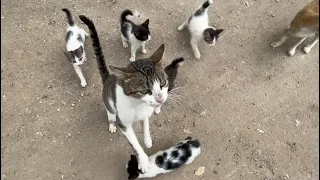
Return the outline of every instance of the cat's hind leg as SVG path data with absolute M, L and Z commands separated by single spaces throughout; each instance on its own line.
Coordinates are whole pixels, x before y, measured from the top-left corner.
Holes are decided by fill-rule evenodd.
M 182 31 L 188 24 L 188 20 L 185 21 L 178 27 L 178 31 Z
M 124 48 L 128 48 L 128 44 L 126 39 L 121 33 L 121 37 L 122 43 Z
M 190 42 L 191 44 L 192 49 L 194 53 L 194 57 L 197 59 L 200 59 L 201 55 L 200 56 L 200 52 L 198 48 L 199 41 L 198 38 L 194 37 L 192 37 Z
M 278 47 L 284 43 L 289 37 L 288 35 L 283 35 L 279 41 L 273 42 L 271 43 L 271 47 L 275 48 Z
M 316 34 L 316 35 L 313 41 L 309 44 L 303 48 L 303 52 L 307 54 L 308 53 L 309 53 L 314 46 L 319 42 L 319 34 Z
M 84 87 L 88 84 L 87 83 L 84 77 L 81 69 L 79 65 L 73 64 L 75 70 L 81 82 L 81 86 Z
M 116 124 L 116 114 L 113 114 L 111 113 L 107 110 L 108 119 L 109 123 L 109 130 L 111 133 L 115 133 L 117 129 Z

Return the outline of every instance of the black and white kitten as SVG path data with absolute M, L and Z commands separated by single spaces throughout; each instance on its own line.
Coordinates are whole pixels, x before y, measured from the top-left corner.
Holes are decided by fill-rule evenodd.
M 141 178 L 146 178 L 155 177 L 156 175 L 170 172 L 180 167 L 185 164 L 189 164 L 199 155 L 201 151 L 200 146 L 200 142 L 197 140 L 190 137 L 187 137 L 185 140 L 181 141 L 175 145 L 166 150 L 157 152 L 157 153 L 149 157 L 149 161 L 151 166 L 148 172 L 142 173 L 139 168 L 137 159 L 135 155 L 131 155 L 131 158 L 127 165 L 127 171 L 129 175 L 128 179 L 133 180 Z
M 131 61 L 135 61 L 136 57 L 136 52 L 139 47 L 142 46 L 141 52 L 145 54 L 147 51 L 145 47 L 146 42 L 151 39 L 149 28 L 149 19 L 148 19 L 143 23 L 139 25 L 137 25 L 130 20 L 127 19 L 128 16 L 132 16 L 134 15 L 132 11 L 130 10 L 126 10 L 122 12 L 120 21 L 121 25 L 121 37 L 124 49 L 128 47 L 128 43 L 126 42 L 129 42 L 131 46 L 131 56 L 129 60 Z
M 201 7 L 196 10 L 189 19 L 184 22 L 183 24 L 178 27 L 178 31 L 182 31 L 184 28 L 188 26 L 189 31 L 191 35 L 191 41 L 190 41 L 195 58 L 199 59 L 201 56 L 198 47 L 199 42 L 203 39 L 206 42 L 211 46 L 214 46 L 221 32 L 223 32 L 223 29 L 215 29 L 214 27 L 210 26 L 209 27 L 208 12 L 208 8 L 213 2 L 213 0 L 207 0 L 207 1 L 203 3 Z
M 86 55 L 84 48 L 84 45 L 85 37 L 89 36 L 89 34 L 75 24 L 73 20 L 70 11 L 65 8 L 61 10 L 66 13 L 67 17 L 68 26 L 66 36 L 66 49 L 70 53 L 66 54 L 68 58 L 73 64 L 75 70 L 81 82 L 81 86 L 84 87 L 88 84 L 87 83 L 84 77 L 81 69 L 80 66 L 81 65 L 87 60 Z

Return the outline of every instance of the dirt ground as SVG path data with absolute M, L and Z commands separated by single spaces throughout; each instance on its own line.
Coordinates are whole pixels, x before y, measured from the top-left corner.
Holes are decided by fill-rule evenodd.
M 294 40 L 290 40 L 281 47 L 273 50 L 270 46 L 271 42 L 278 39 L 298 10 L 306 4 L 307 0 L 248 0 L 247 2 L 234 0 L 215 1 L 209 12 L 211 24 L 225 29 L 216 46 L 210 47 L 203 43 L 199 46 L 203 57 L 199 60 L 194 59 L 189 43 L 188 31 L 177 32 L 177 28 L 202 1 L 186 0 L 169 1 L 165 0 L 149 1 L 145 0 L 118 0 L 114 3 L 109 0 L 70 0 L 66 1 L 30 0 L 19 1 L 3 0 L 1 4 L 1 180 L 69 179 L 86 180 L 123 180 L 127 178 L 125 166 L 132 151 L 125 138 L 120 132 L 113 134 L 108 133 L 107 115 L 102 105 L 101 92 L 102 86 L 90 39 L 86 41 L 88 61 L 83 70 L 89 86 L 82 88 L 71 64 L 67 62 L 63 52 L 65 45 L 66 16 L 60 9 L 66 7 L 72 11 L 76 23 L 87 30 L 76 15 L 84 14 L 93 20 L 100 36 L 107 64 L 122 66 L 126 65 L 130 56 L 129 50 L 123 48 L 120 39 L 119 20 L 120 12 L 126 8 L 137 9 L 142 13 L 141 21 L 149 16 L 152 39 L 147 45 L 149 51 L 146 55 L 138 54 L 137 57 L 147 57 L 163 43 L 167 46 L 164 61 L 167 65 L 172 59 L 183 56 L 186 60 L 180 71 L 176 83 L 179 88 L 176 91 L 180 96 L 175 103 L 172 101 L 163 106 L 161 115 L 151 117 L 151 134 L 154 146 L 145 151 L 150 154 L 167 147 L 187 136 L 186 132 L 190 131 L 202 142 L 202 154 L 191 164 L 171 173 L 159 176 L 153 179 L 218 180 L 311 180 L 319 179 L 319 120 L 319 60 L 319 44 L 307 56 L 301 52 L 302 44 L 292 58 L 287 55 L 287 50 Z M 201 176 L 194 175 L 194 171 L 201 166 L 205 167 L 205 173 Z M 135 129 L 142 145 L 142 129 L 138 123 Z

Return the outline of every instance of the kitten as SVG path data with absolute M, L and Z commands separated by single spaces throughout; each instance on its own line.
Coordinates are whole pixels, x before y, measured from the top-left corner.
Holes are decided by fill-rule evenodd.
M 302 49 L 304 53 L 309 53 L 314 46 L 318 43 L 319 39 L 319 0 L 313 0 L 313 1 L 307 4 L 304 8 L 299 11 L 291 22 L 289 27 L 285 30 L 284 34 L 279 41 L 271 43 L 271 45 L 273 48 L 277 47 L 281 45 L 290 37 L 298 37 L 301 39 L 294 46 L 289 49 L 288 54 L 292 57 L 295 53 L 296 48 L 307 38 L 313 36 L 315 36 L 313 41 Z
M 90 31 L 91 38 L 99 69 L 103 84 L 102 96 L 107 113 L 109 122 L 109 131 L 112 133 L 116 132 L 116 125 L 118 126 L 129 142 L 137 156 L 142 172 L 147 172 L 150 166 L 150 162 L 148 161 L 148 157 L 139 143 L 132 127 L 132 124 L 136 121 L 143 121 L 144 137 L 145 146 L 148 148 L 152 147 L 152 141 L 149 130 L 149 119 L 153 113 L 156 107 L 160 106 L 167 100 L 168 92 L 168 78 L 162 66 L 162 59 L 165 48 L 164 43 L 155 51 L 151 57 L 131 62 L 125 67 L 119 67 L 109 66 L 112 71 L 117 74 L 110 74 L 106 66 L 98 35 L 93 22 L 83 15 L 79 15 L 80 19 L 87 25 Z
M 141 25 L 137 25 L 131 21 L 127 19 L 128 16 L 132 16 L 134 15 L 132 11 L 130 10 L 126 10 L 122 12 L 120 21 L 121 27 L 121 37 L 124 49 L 125 48 L 129 47 L 128 46 L 127 42 L 129 42 L 131 46 L 131 56 L 129 60 L 131 61 L 135 61 L 136 55 L 135 55 L 137 50 L 141 45 L 142 47 L 141 52 L 145 54 L 147 51 L 145 47 L 146 41 L 151 39 L 149 28 L 149 19 L 148 19 L 143 23 Z
M 201 56 L 198 47 L 198 45 L 202 38 L 206 42 L 211 46 L 214 46 L 221 32 L 223 32 L 223 29 L 216 29 L 213 27 L 208 25 L 209 22 L 208 17 L 208 10 L 207 8 L 212 4 L 213 0 L 208 0 L 202 4 L 202 6 L 195 11 L 188 20 L 186 20 L 183 24 L 178 27 L 178 31 L 182 31 L 187 26 L 191 35 L 191 41 L 190 41 L 192 49 L 194 53 L 195 58 L 200 59 Z
M 80 66 L 81 65 L 87 60 L 86 55 L 84 48 L 84 44 L 85 38 L 86 37 L 90 35 L 87 33 L 82 29 L 76 25 L 75 24 L 73 20 L 70 11 L 65 8 L 61 10 L 66 13 L 67 17 L 68 26 L 66 36 L 66 48 L 69 53 L 67 56 L 69 60 L 73 63 L 74 68 L 81 82 L 81 86 L 84 87 L 88 84 L 87 83 L 84 77 L 81 69 Z
M 157 153 L 149 157 L 149 161 L 151 165 L 150 170 L 146 173 L 142 173 L 138 166 L 137 159 L 135 155 L 131 155 L 131 159 L 128 163 L 126 168 L 129 175 L 128 179 L 133 180 L 141 178 L 147 178 L 154 177 L 159 174 L 168 173 L 180 167 L 185 164 L 189 164 L 199 155 L 201 151 L 200 147 L 200 143 L 198 140 L 187 137 L 185 140 L 181 141 L 175 145 L 166 150 L 157 152 Z

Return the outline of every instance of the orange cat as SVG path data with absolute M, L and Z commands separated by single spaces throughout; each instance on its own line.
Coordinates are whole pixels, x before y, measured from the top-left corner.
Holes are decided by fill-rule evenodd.
M 313 0 L 313 1 L 306 5 L 303 9 L 299 11 L 295 17 L 291 22 L 289 27 L 285 30 L 284 34 L 279 41 L 271 43 L 271 45 L 273 48 L 277 47 L 281 45 L 290 37 L 297 37 L 301 38 L 299 42 L 297 42 L 294 46 L 289 49 L 288 53 L 290 56 L 294 55 L 295 51 L 299 44 L 300 44 L 307 38 L 313 36 L 315 36 L 313 41 L 302 49 L 304 53 L 309 53 L 312 48 L 318 43 L 319 39 L 319 0 Z

